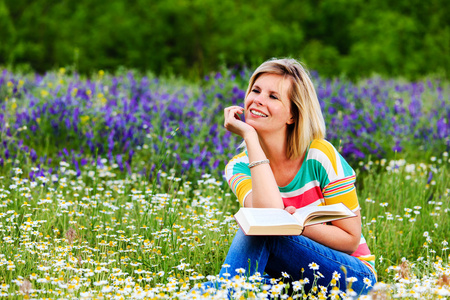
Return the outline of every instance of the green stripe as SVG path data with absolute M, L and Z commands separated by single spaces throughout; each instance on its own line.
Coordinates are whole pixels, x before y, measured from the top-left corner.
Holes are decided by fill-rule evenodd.
M 324 198 L 328 198 L 344 194 L 349 192 L 353 190 L 354 188 L 353 186 L 352 188 L 343 190 L 344 191 L 338 192 L 328 193 L 324 193 Z
M 287 186 L 279 188 L 280 192 L 291 192 L 299 189 L 303 187 L 308 183 L 316 180 L 320 182 L 320 186 L 324 187 L 330 183 L 330 182 L 325 169 L 323 167 L 317 160 L 313 159 L 309 159 L 303 163 L 300 170 L 296 175 L 292 181 Z
M 351 179 L 350 181 L 344 182 L 346 183 L 342 183 L 338 185 L 334 185 L 330 188 L 332 189 L 335 189 L 343 186 L 350 185 L 354 183 L 354 179 L 352 183 Z
M 344 176 L 347 177 L 355 174 L 354 170 L 353 170 L 344 158 L 339 154 L 340 159 L 342 167 L 344 172 Z

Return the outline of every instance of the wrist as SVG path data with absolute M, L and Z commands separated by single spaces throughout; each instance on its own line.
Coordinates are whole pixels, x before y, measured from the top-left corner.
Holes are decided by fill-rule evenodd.
M 251 142 L 257 141 L 259 142 L 258 134 L 257 134 L 256 130 L 253 129 L 253 130 L 246 133 L 243 137 L 244 140 L 246 144 L 253 143 Z
M 261 164 L 268 164 L 271 162 L 267 159 L 263 159 L 265 160 L 260 160 L 254 161 L 250 163 L 249 164 L 248 166 L 250 169 L 257 166 Z

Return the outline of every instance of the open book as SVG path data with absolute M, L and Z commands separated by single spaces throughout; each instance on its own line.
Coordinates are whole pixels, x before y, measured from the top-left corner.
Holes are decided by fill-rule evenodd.
M 301 235 L 304 226 L 328 222 L 345 218 L 357 216 L 349 208 L 342 203 L 337 204 L 321 206 L 307 206 L 296 210 L 292 215 L 283 209 L 275 208 L 241 208 L 234 216 L 239 225 L 246 235 Z

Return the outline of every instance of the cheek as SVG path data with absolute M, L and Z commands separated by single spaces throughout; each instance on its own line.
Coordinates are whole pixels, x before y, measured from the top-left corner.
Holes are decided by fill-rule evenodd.
M 251 102 L 247 96 L 244 100 L 244 108 L 247 109 L 247 108 L 250 104 Z
M 244 112 L 243 114 L 245 119 L 247 119 L 248 111 L 249 102 L 248 102 L 246 98 L 244 101 Z

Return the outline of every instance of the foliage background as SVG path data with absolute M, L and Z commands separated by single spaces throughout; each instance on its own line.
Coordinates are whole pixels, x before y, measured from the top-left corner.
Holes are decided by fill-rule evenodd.
M 172 0 L 163 1 L 123 0 L 100 1 L 78 0 L 51 1 L 47 0 L 0 0 L 0 65 L 17 68 L 26 71 L 35 70 L 39 72 L 70 65 L 83 74 L 99 69 L 113 70 L 120 66 L 153 72 L 157 74 L 175 74 L 197 78 L 222 66 L 247 65 L 251 67 L 272 56 L 293 56 L 307 63 L 308 67 L 316 70 L 323 76 L 345 75 L 353 79 L 370 76 L 374 73 L 390 76 L 401 76 L 416 80 L 426 74 L 436 74 L 447 77 L 450 64 L 450 6 L 443 0 L 420 1 L 416 0 L 389 1 L 385 0 L 307 0 L 303 1 L 275 0 L 254 1 Z

